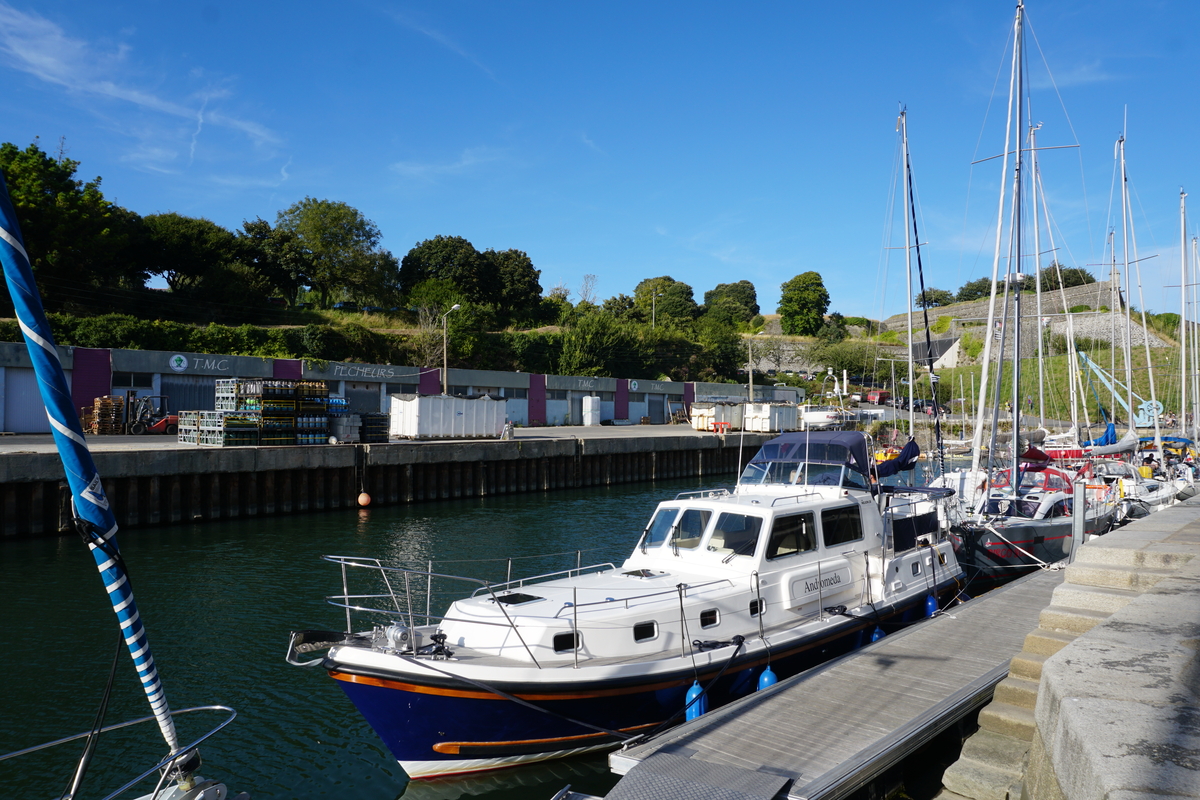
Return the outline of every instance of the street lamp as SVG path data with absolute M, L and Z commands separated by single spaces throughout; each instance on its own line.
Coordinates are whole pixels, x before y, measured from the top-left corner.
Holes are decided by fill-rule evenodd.
M 752 354 L 752 349 L 753 337 L 747 338 L 748 358 L 748 365 L 747 363 L 749 377 L 748 388 L 748 401 L 753 404 L 753 375 L 755 363 Z M 764 335 L 765 331 L 759 331 L 755 336 L 760 336 Z
M 442 315 L 443 331 L 443 369 L 442 373 L 443 381 L 443 395 L 448 395 L 448 336 L 447 317 L 454 311 L 460 309 L 461 305 L 456 303 L 446 312 Z

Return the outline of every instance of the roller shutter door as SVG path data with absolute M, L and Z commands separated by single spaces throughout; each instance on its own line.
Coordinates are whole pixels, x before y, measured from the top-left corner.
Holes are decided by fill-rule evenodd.
M 15 433 L 49 433 L 51 429 L 40 394 L 34 369 L 10 367 L 5 370 L 4 405 L 5 417 L 4 430 Z M 68 387 L 71 382 L 71 373 L 66 373 Z
M 215 376 L 184 375 L 165 375 L 161 376 L 160 392 L 168 398 L 167 402 L 169 410 L 173 413 L 183 410 L 215 410 Z

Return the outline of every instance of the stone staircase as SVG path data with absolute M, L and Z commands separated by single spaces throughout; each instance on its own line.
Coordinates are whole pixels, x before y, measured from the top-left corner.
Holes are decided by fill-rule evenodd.
M 937 800 L 1017 800 L 1029 796 L 1023 783 L 1036 731 L 1034 714 L 1043 667 L 1047 659 L 1099 624 L 1193 557 L 1188 548 L 1170 548 L 1157 539 L 1148 540 L 1118 532 L 1094 540 L 1081 549 L 1075 562 L 1066 567 L 1065 581 L 1054 590 L 1051 603 L 1039 616 L 1039 627 L 1025 638 L 1022 652 L 1012 659 L 1008 676 L 997 685 L 992 702 L 979 711 L 979 730 L 965 742 L 959 760 L 946 770 Z

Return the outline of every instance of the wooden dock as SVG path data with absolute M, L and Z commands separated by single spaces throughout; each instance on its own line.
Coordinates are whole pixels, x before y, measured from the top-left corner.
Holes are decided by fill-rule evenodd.
M 1025 636 L 1038 625 L 1038 618 L 1065 573 L 1060 570 L 1035 573 L 844 657 L 711 712 L 651 740 L 610 755 L 611 769 L 625 776 L 607 796 L 608 800 L 709 797 L 725 800 L 791 798 L 807 800 L 844 797 L 873 780 L 990 700 L 996 685 L 1008 674 L 1010 659 L 1021 651 Z

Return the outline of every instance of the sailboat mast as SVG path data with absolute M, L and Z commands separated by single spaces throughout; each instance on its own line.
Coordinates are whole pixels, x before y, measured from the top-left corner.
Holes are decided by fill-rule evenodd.
M 1035 282 L 1037 322 L 1038 404 L 1039 427 L 1045 428 L 1045 377 L 1044 334 L 1042 296 L 1040 230 L 1040 223 L 1038 211 L 1038 196 L 1039 176 L 1036 151 L 1036 131 L 1038 127 L 1030 124 L 1030 134 L 1031 196 L 1033 212 L 1034 238 L 1034 266 L 1032 273 Z
M 1192 358 L 1191 369 L 1192 391 L 1191 426 L 1189 430 L 1189 438 L 1195 440 L 1200 429 L 1200 313 L 1197 309 L 1197 277 L 1195 273 L 1200 267 L 1200 240 L 1194 235 L 1192 241 L 1192 283 L 1191 281 L 1193 315 L 1199 318 L 1191 324 L 1192 344 Z
M 1129 414 L 1129 429 L 1136 432 L 1131 353 L 1132 348 L 1131 335 L 1132 326 L 1131 307 L 1131 282 L 1129 252 L 1129 226 L 1128 191 L 1124 147 L 1125 138 L 1123 133 L 1118 140 L 1120 160 L 1120 177 L 1121 185 L 1123 244 L 1123 261 L 1125 285 L 1125 324 L 1124 341 L 1125 371 L 1128 397 L 1127 398 Z
M 905 198 L 904 206 L 905 224 L 905 249 L 907 302 L 907 322 L 908 334 L 907 339 L 908 353 L 907 364 L 908 386 L 908 417 L 910 437 L 915 436 L 914 417 L 914 392 L 913 321 L 912 308 L 914 301 L 912 282 L 912 240 L 911 235 L 912 225 L 909 204 Z M 899 120 L 902 136 L 902 154 L 904 166 L 902 192 L 906 198 L 909 168 L 906 111 L 901 109 Z
M 1186 436 L 1186 419 L 1188 408 L 1188 358 L 1187 335 L 1187 285 L 1186 210 L 1186 193 L 1181 186 L 1180 195 L 1180 236 L 1181 304 L 1180 343 L 1181 347 L 1180 358 L 1181 381 L 1180 388 L 1180 434 Z
M 1021 35 L 1023 20 L 1023 2 L 1018 0 L 1014 24 L 1014 48 L 1010 79 L 1010 87 L 1004 153 L 1001 163 L 1000 187 L 991 281 L 991 291 L 982 359 L 983 364 L 977 406 L 975 427 L 972 438 L 972 471 L 978 471 L 980 463 L 982 441 L 983 417 L 987 404 L 988 384 L 995 319 L 1001 249 L 1003 238 L 1003 219 L 1005 204 L 1005 190 L 1007 183 L 1008 155 L 1012 140 L 1013 104 L 1019 104 L 1019 98 L 1016 93 L 1017 77 L 1021 60 Z M 993 440 L 995 431 L 995 422 L 993 418 Z
M 1012 285 L 1014 318 L 1012 392 L 1012 437 L 1011 444 L 1013 487 L 1016 496 L 1020 497 L 1020 458 L 1019 435 L 1021 419 L 1021 294 L 1023 290 L 1022 259 L 1023 248 L 1022 225 L 1022 193 L 1023 151 L 1018 139 L 1014 160 L 1013 194 L 1012 201 L 1012 222 L 1010 230 L 1010 257 L 1008 273 Z M 1016 131 L 1024 131 L 1024 103 L 1019 101 L 1016 105 L 1017 114 Z M 1024 69 L 1019 69 L 1017 79 L 1018 98 L 1024 98 Z
M 1130 217 L 1130 236 L 1134 259 L 1132 263 L 1137 273 L 1137 284 L 1146 367 L 1149 385 L 1150 407 L 1153 421 L 1154 437 L 1154 446 L 1159 462 L 1165 463 L 1163 450 L 1159 408 L 1156 392 L 1156 387 L 1149 343 L 1150 333 L 1147 320 L 1136 240 L 1136 232 Z M 1127 189 L 1127 181 L 1123 179 L 1123 186 Z

